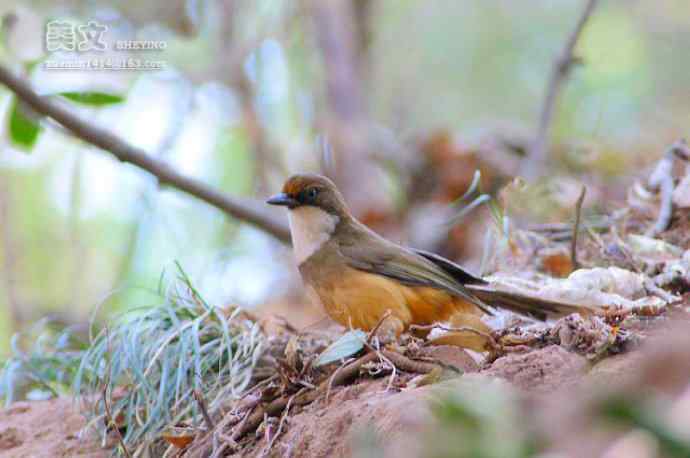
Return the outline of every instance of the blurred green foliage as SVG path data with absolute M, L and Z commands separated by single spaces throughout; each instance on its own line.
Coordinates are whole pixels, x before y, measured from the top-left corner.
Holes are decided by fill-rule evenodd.
M 74 327 L 63 328 L 47 320 L 42 320 L 23 333 L 15 334 L 11 341 L 12 355 L 5 361 L 0 373 L 0 394 L 6 406 L 16 401 L 26 399 L 40 399 L 54 396 L 71 394 L 71 386 L 77 373 L 86 343 Z
M 682 458 L 690 456 L 690 440 L 678 434 L 678 427 L 674 428 L 659 418 L 658 410 L 651 406 L 647 405 L 640 399 L 621 397 L 608 398 L 601 404 L 600 409 L 602 417 L 620 426 L 637 428 L 650 434 L 658 443 L 664 457 Z
M 525 458 L 534 456 L 536 451 L 536 440 L 521 424 L 519 411 L 516 407 L 515 393 L 505 384 L 498 383 L 488 384 L 477 381 L 467 383 L 459 383 L 433 405 L 434 414 L 438 422 L 438 427 L 428 434 L 426 456 L 436 458 L 449 458 L 458 456 L 496 458 Z M 478 389 L 477 383 L 481 383 L 481 389 Z

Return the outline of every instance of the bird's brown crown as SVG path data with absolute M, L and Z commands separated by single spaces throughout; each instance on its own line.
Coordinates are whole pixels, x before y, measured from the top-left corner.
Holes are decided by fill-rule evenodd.
M 313 206 L 318 207 L 332 214 L 343 216 L 349 215 L 344 199 L 333 182 L 328 178 L 321 175 L 309 173 L 292 175 L 285 183 L 282 190 L 284 194 L 295 202 L 293 208 L 299 206 Z
M 300 174 L 292 175 L 284 184 L 282 191 L 286 194 L 292 197 L 296 197 L 309 188 L 314 187 L 322 189 L 336 189 L 335 185 L 331 180 L 324 176 L 310 173 Z

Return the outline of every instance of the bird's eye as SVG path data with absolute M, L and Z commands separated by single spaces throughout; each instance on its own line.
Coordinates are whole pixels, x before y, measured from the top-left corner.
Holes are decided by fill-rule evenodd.
M 313 200 L 317 197 L 318 193 L 318 189 L 316 188 L 309 188 L 307 191 L 307 196 L 309 200 Z

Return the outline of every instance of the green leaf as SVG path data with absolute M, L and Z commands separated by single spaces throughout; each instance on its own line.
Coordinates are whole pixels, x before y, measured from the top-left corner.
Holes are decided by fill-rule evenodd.
M 316 361 L 315 366 L 322 366 L 338 360 L 344 359 L 357 353 L 364 348 L 364 344 L 367 337 L 367 334 L 360 330 L 352 330 L 342 336 L 323 351 Z
M 18 146 L 30 150 L 35 144 L 42 129 L 38 123 L 31 119 L 20 110 L 18 99 L 14 97 L 11 104 L 8 130 L 9 130 L 10 139 Z
M 100 92 L 65 92 L 57 94 L 71 101 L 81 104 L 93 106 L 103 106 L 115 104 L 123 102 L 125 99 L 123 96 L 119 95 Z

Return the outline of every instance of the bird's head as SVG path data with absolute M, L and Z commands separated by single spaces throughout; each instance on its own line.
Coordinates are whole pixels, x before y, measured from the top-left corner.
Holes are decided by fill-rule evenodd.
M 320 248 L 324 243 L 330 240 L 340 223 L 351 221 L 350 213 L 342 196 L 332 181 L 324 176 L 313 174 L 298 174 L 289 178 L 284 185 L 282 192 L 268 199 L 267 204 L 284 206 L 288 208 L 288 212 L 293 245 L 297 262 L 301 264 Z
M 285 206 L 290 210 L 294 210 L 308 207 L 321 210 L 327 214 L 342 218 L 349 215 L 349 211 L 342 195 L 331 180 L 324 176 L 315 174 L 304 174 L 292 175 L 285 183 L 283 187 L 282 192 L 273 196 L 267 200 L 267 204 Z

